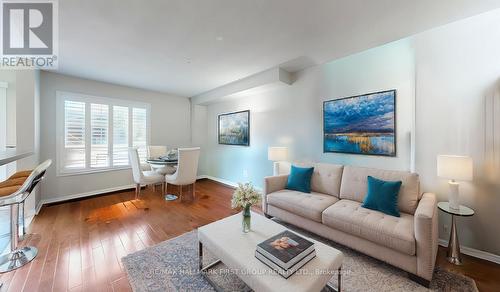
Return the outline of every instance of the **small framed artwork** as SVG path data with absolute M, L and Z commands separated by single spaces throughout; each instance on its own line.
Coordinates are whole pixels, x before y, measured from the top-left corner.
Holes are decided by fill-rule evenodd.
M 396 90 L 384 91 L 326 101 L 323 104 L 323 144 L 324 152 L 330 152 L 369 155 L 390 156 L 396 156 Z
M 250 146 L 250 111 L 248 110 L 236 112 L 223 114 L 218 115 L 218 143 L 225 145 Z

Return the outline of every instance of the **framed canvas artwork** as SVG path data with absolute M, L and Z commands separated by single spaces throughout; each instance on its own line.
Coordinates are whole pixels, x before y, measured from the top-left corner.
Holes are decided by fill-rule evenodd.
M 326 101 L 323 104 L 323 144 L 324 152 L 331 152 L 370 155 L 396 156 L 396 90 L 378 92 Z
M 250 110 L 243 111 L 223 114 L 218 115 L 218 140 L 219 144 L 228 145 L 249 146 L 250 142 Z

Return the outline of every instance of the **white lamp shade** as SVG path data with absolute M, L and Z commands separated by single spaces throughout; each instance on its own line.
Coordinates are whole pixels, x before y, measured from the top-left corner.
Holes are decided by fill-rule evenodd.
M 288 156 L 288 148 L 286 147 L 269 147 L 268 150 L 268 160 L 273 161 L 286 161 Z
M 450 179 L 455 180 L 467 181 L 471 181 L 473 177 L 473 162 L 472 158 L 464 156 L 446 155 L 438 155 L 437 160 L 437 173 L 438 177 Z

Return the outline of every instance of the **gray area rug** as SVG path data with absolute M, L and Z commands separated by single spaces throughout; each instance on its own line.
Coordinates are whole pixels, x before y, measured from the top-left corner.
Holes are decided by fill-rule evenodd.
M 129 281 L 134 291 L 215 291 L 207 280 L 198 273 L 198 245 L 196 229 L 175 238 L 126 256 L 121 259 L 127 271 Z M 329 245 L 343 252 L 345 256 L 343 264 L 343 291 L 478 291 L 474 281 L 467 277 L 436 268 L 430 290 L 408 279 L 407 273 L 389 265 L 348 248 L 310 233 L 299 228 L 277 221 L 291 229 Z M 251 291 L 237 276 L 229 272 L 223 264 L 219 264 L 210 275 L 210 279 L 215 282 L 226 291 Z M 205 265 L 216 260 L 206 249 L 204 255 Z M 336 276 L 330 282 L 336 287 Z

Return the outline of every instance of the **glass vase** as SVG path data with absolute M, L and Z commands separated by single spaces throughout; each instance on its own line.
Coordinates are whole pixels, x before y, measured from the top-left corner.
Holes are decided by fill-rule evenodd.
M 243 233 L 248 233 L 251 229 L 251 216 L 250 207 L 252 206 L 246 206 L 242 212 L 242 229 Z

